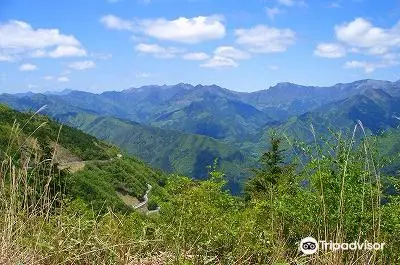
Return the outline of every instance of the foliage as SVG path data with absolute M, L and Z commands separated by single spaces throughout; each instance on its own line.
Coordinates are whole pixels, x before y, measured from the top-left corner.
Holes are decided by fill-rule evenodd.
M 45 163 L 51 156 L 51 149 L 35 149 L 36 145 L 25 145 L 24 149 L 13 147 L 20 154 L 4 152 L 0 165 L 0 251 L 1 264 L 276 264 L 398 264 L 400 260 L 400 202 L 399 193 L 385 194 L 382 183 L 383 176 L 380 171 L 383 165 L 377 158 L 374 146 L 368 138 L 358 141 L 354 138 L 346 139 L 341 133 L 333 136 L 335 140 L 322 144 L 296 146 L 302 153 L 298 160 L 304 163 L 295 170 L 281 162 L 285 161 L 279 138 L 272 138 L 271 149 L 265 152 L 255 176 L 265 180 L 265 188 L 253 193 L 249 200 L 234 196 L 225 190 L 226 180 L 216 160 L 208 169 L 209 178 L 201 181 L 174 175 L 164 180 L 159 172 L 146 167 L 144 163 L 130 157 L 101 161 L 89 161 L 84 170 L 72 174 L 55 170 L 51 163 Z M 304 236 L 312 236 L 318 239 L 339 242 L 385 242 L 386 246 L 383 251 L 321 251 L 311 256 L 303 256 L 298 249 L 298 243 Z M 160 212 L 146 215 L 137 211 L 125 211 L 114 195 L 118 188 L 132 195 L 138 195 L 146 183 L 151 183 L 156 188 L 150 194 L 153 201 L 161 207 Z M 398 192 L 399 184 L 397 179 L 385 178 Z M 101 201 L 108 201 L 107 207 L 101 207 Z M 12 137 L 19 137 L 14 130 L 10 130 Z M 22 139 L 12 138 L 8 141 L 18 142 Z M 25 162 L 28 153 L 31 163 Z M 60 181 L 68 185 L 57 186 Z

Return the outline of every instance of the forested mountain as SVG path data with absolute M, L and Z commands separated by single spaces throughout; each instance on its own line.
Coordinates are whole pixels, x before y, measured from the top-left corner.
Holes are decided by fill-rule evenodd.
M 243 170 L 254 163 L 267 144 L 266 140 L 271 129 L 284 132 L 287 137 L 308 142 L 313 141 L 313 129 L 318 137 L 324 137 L 337 130 L 351 131 L 353 126 L 360 120 L 364 126 L 367 134 L 377 134 L 399 125 L 400 107 L 400 83 L 374 80 L 361 80 L 347 84 L 339 84 L 329 87 L 302 86 L 290 83 L 281 83 L 266 90 L 249 93 L 236 92 L 213 85 L 208 86 L 184 84 L 132 88 L 118 92 L 112 91 L 96 94 L 80 91 L 66 90 L 58 93 L 50 92 L 42 94 L 27 93 L 14 95 L 6 94 L 0 95 L 0 101 L 18 110 L 35 110 L 47 104 L 44 113 L 62 122 L 71 125 L 99 138 L 115 144 L 124 150 L 139 157 L 155 167 L 168 171 L 173 171 L 200 179 L 205 177 L 208 171 L 207 167 L 216 159 L 227 173 L 232 190 L 239 190 L 238 183 L 248 175 L 248 170 Z
M 169 172 L 173 172 L 199 179 L 203 179 L 207 177 L 209 172 L 208 166 L 212 165 L 216 159 L 220 168 L 226 173 L 230 190 L 236 193 L 241 191 L 241 182 L 249 176 L 249 168 L 255 164 L 255 158 L 237 148 L 212 138 L 200 135 L 182 133 L 182 132 L 143 125 L 135 122 L 109 117 L 102 117 L 85 113 L 71 113 L 57 117 L 65 123 L 82 130 L 98 138 L 114 144 L 118 146 L 127 152 L 140 158 L 152 165 L 153 167 L 162 169 Z

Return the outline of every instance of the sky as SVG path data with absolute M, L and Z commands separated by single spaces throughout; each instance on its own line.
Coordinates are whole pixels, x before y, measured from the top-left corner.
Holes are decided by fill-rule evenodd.
M 305 85 L 327 86 L 363 79 L 378 79 L 396 81 L 400 79 L 400 0 L 169 0 L 0 0 L 0 93 L 59 91 L 67 88 L 95 92 L 125 89 L 153 84 L 158 85 L 184 83 L 209 85 L 214 84 L 236 91 L 254 91 L 268 88 L 280 82 L 290 82 Z

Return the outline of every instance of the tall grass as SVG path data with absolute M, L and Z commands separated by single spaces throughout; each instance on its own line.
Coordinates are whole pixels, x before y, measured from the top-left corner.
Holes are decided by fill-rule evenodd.
M 360 132 L 364 134 L 362 124 L 358 124 L 349 138 L 339 133 L 322 145 L 316 134 L 313 145 L 294 144 L 295 149 L 307 155 L 308 159 L 298 171 L 287 173 L 268 193 L 248 201 L 232 196 L 224 190 L 223 173 L 212 167 L 209 180 L 197 182 L 187 178 L 175 176 L 169 179 L 160 198 L 153 198 L 161 207 L 160 213 L 153 216 L 147 216 L 139 213 L 121 214 L 111 209 L 100 215 L 78 198 L 70 198 L 65 193 L 65 172 L 58 170 L 54 163 L 55 152 L 43 150 L 34 138 L 34 132 L 27 134 L 22 133 L 22 127 L 14 123 L 7 148 L 0 153 L 0 232 L 0 264 L 175 264 L 351 264 L 400 264 L 400 201 L 398 196 L 388 197 L 384 194 L 378 165 L 374 156 L 372 144 L 369 140 L 357 141 L 355 135 Z M 307 236 L 340 243 L 357 241 L 386 242 L 385 251 L 322 251 L 310 256 L 304 256 L 298 250 L 297 242 Z M 386 196 L 386 204 L 382 203 L 382 196 Z M 305 156 L 299 156 L 303 161 Z
M 64 195 L 62 175 L 66 173 L 60 171 L 54 163 L 55 149 L 49 155 L 44 151 L 33 137 L 34 131 L 28 137 L 23 132 L 24 125 L 21 127 L 15 122 L 10 132 L 10 136 L 7 148 L 0 153 L 1 162 L 0 167 L 0 228 L 1 232 L 0 243 L 0 264 L 137 264 L 141 250 L 147 247 L 150 241 L 144 239 L 140 223 L 142 217 L 138 215 L 124 216 L 119 216 L 110 209 L 107 213 L 100 216 L 90 209 L 80 200 L 71 201 Z M 133 228 L 126 235 L 121 226 Z

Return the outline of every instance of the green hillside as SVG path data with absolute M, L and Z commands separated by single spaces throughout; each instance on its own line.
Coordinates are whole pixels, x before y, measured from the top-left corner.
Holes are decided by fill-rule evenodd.
M 46 163 L 54 164 L 55 172 L 58 172 L 53 184 L 72 198 L 80 198 L 98 210 L 110 207 L 128 212 L 132 208 L 121 199 L 121 195 L 127 195 L 140 198 L 145 192 L 149 183 L 155 187 L 153 192 L 157 192 L 159 183 L 163 182 L 165 175 L 159 171 L 152 169 L 143 162 L 126 155 L 116 147 L 99 140 L 74 128 L 60 124 L 38 114 L 28 113 L 21 113 L 0 105 L 0 158 L 13 157 L 16 164 L 26 161 L 33 161 L 42 160 Z M 80 168 L 75 169 L 76 165 Z

